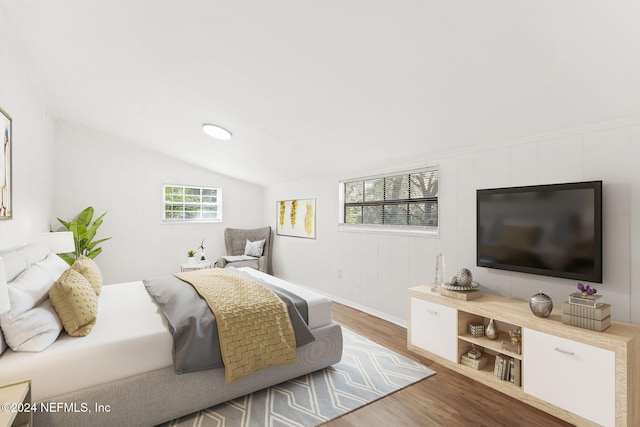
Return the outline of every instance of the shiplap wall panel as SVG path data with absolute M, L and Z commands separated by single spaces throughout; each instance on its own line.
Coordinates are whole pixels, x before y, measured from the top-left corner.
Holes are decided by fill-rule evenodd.
M 315 275 L 290 266 L 286 261 L 290 256 L 305 257 L 306 253 L 280 238 L 276 258 L 285 260 L 278 265 L 277 274 L 319 290 L 357 307 L 401 324 L 406 322 L 405 310 L 399 307 L 395 300 L 402 290 L 397 284 L 399 275 L 405 277 L 412 287 L 422 276 L 425 284 L 433 280 L 437 253 L 444 253 L 447 277 L 463 266 L 471 269 L 475 278 L 487 292 L 524 300 L 541 290 L 552 297 L 557 307 L 576 289 L 576 281 L 475 267 L 475 191 L 479 188 L 502 187 L 596 180 L 604 180 L 604 226 L 605 232 L 604 283 L 596 286 L 605 299 L 612 304 L 613 319 L 640 323 L 640 305 L 640 226 L 634 223 L 640 216 L 640 168 L 636 166 L 640 157 L 640 118 L 631 122 L 597 125 L 581 130 L 567 130 L 557 133 L 504 144 L 497 143 L 471 150 L 425 154 L 422 160 L 424 165 L 439 164 L 441 179 L 439 197 L 440 221 L 439 237 L 394 236 L 387 234 L 376 234 L 378 260 L 362 257 L 363 247 L 353 248 L 353 240 L 362 241 L 361 233 L 330 231 L 335 239 L 318 240 L 320 250 L 336 254 L 332 261 L 321 267 L 330 273 L 323 275 Z M 342 177 L 332 176 L 312 181 L 306 188 L 305 197 L 318 197 L 318 201 L 328 207 L 328 214 L 318 217 L 319 227 L 336 226 L 338 209 L 337 184 Z M 272 185 L 265 192 L 265 198 L 277 200 L 301 183 Z M 375 300 L 361 292 L 363 278 L 369 279 L 377 276 L 377 291 Z M 407 159 L 407 164 L 415 168 L 420 159 Z M 342 269 L 342 279 L 337 279 L 337 269 Z M 409 244 L 397 244 L 404 239 Z

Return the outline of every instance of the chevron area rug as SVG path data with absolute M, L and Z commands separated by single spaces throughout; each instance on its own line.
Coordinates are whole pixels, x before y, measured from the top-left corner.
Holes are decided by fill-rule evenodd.
M 409 359 L 371 341 L 343 327 L 344 347 L 342 360 L 333 366 L 271 387 L 163 424 L 163 426 L 269 427 L 302 426 L 315 426 L 352 411 L 434 374 L 435 372 Z

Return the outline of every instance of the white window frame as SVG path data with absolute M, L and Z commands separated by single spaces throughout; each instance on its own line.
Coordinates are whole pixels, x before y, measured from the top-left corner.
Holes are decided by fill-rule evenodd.
M 162 222 L 166 224 L 187 223 L 218 223 L 222 222 L 222 189 L 218 187 L 207 187 L 194 185 L 172 184 L 163 184 L 162 189 Z M 200 191 L 200 202 L 182 202 L 186 206 L 198 206 L 202 209 L 195 211 L 201 213 L 204 206 L 213 207 L 217 207 L 217 216 L 214 218 L 181 218 L 177 219 L 167 218 L 167 205 L 180 204 L 178 201 L 173 203 L 166 200 L 166 192 L 168 187 L 175 187 L 185 189 L 194 189 Z M 202 191 L 205 190 L 216 191 L 216 201 L 210 203 L 202 201 Z
M 347 232 L 361 232 L 366 233 L 389 234 L 431 237 L 439 237 L 440 216 L 439 201 L 438 202 L 438 225 L 434 226 L 391 225 L 381 224 L 348 224 L 344 222 L 345 212 L 345 183 L 356 181 L 361 181 L 379 178 L 392 177 L 400 175 L 430 171 L 438 171 L 438 187 L 440 187 L 440 171 L 438 166 L 429 166 L 415 169 L 396 171 L 373 175 L 355 177 L 341 180 L 338 185 L 339 202 L 338 223 L 338 231 Z

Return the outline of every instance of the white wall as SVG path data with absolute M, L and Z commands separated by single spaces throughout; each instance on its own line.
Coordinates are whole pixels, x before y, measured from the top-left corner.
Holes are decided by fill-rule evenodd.
M 48 221 L 52 211 L 54 178 L 53 177 L 54 121 L 44 94 L 34 78 L 12 35 L 9 31 L 4 15 L 0 11 L 0 107 L 12 117 L 13 139 L 12 165 L 13 169 L 13 220 L 0 221 L 0 249 L 6 249 L 39 241 L 40 234 L 48 230 Z
M 123 282 L 178 272 L 188 249 L 196 249 L 204 237 L 206 258 L 214 260 L 225 253 L 223 231 L 225 227 L 249 228 L 262 226 L 262 188 L 212 172 L 81 126 L 60 121 L 56 126 L 56 149 L 55 166 L 56 182 L 54 212 L 50 220 L 56 229 L 59 225 L 56 216 L 69 221 L 87 206 L 94 206 L 96 215 L 108 211 L 96 238 L 113 237 L 102 245 L 103 251 L 95 260 L 103 272 L 105 283 Z M 162 224 L 162 187 L 164 183 L 217 187 L 221 187 L 223 196 L 223 222 L 196 224 Z
M 352 176 L 365 176 L 386 169 L 397 170 L 435 163 L 440 166 L 440 237 L 434 238 L 337 231 L 338 203 L 338 180 L 346 178 L 337 176 L 271 186 L 265 192 L 266 213 L 265 220 L 275 228 L 275 205 L 277 200 L 301 198 L 317 198 L 317 240 L 275 236 L 273 266 L 276 275 L 319 290 L 341 301 L 405 325 L 407 314 L 406 289 L 433 281 L 437 253 L 444 253 L 447 274 L 451 275 L 463 267 L 470 268 L 474 276 L 489 292 L 524 300 L 541 290 L 551 296 L 558 308 L 576 288 L 576 281 L 480 268 L 475 265 L 475 190 L 480 188 L 600 180 L 604 181 L 604 283 L 596 286 L 606 302 L 612 303 L 613 319 L 640 323 L 640 229 L 637 222 L 640 216 L 640 118 L 578 130 L 571 130 L 546 136 L 488 145 L 480 149 L 427 154 L 398 165 L 381 165 L 380 170 L 358 172 Z

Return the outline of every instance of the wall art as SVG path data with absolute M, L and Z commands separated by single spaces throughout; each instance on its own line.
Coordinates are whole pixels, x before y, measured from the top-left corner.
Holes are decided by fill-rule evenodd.
M 294 200 L 285 200 L 276 202 L 277 207 L 276 230 L 277 235 L 316 239 L 316 199 L 296 199 Z
M 2 139 L 3 143 L 0 157 L 0 220 L 8 220 L 12 219 L 12 154 L 12 118 L 0 107 L 0 131 L 2 134 Z

